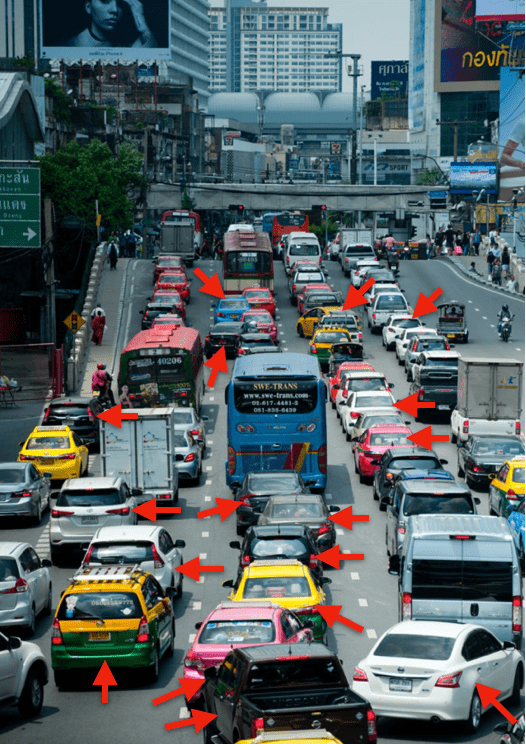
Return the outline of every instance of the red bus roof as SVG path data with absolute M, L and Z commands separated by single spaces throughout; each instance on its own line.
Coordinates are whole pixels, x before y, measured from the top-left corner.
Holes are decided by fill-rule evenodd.
M 238 250 L 241 251 L 248 251 L 253 250 L 270 252 L 272 251 L 268 234 L 264 232 L 244 231 L 234 231 L 225 233 L 224 246 L 225 252 Z
M 196 213 L 191 211 L 180 209 L 175 210 L 171 210 L 163 212 L 161 216 L 161 222 L 164 222 L 168 220 L 179 217 L 190 217 L 194 218 L 195 222 L 196 229 L 200 230 L 201 221 L 200 220 L 200 216 Z
M 153 329 L 141 331 L 135 335 L 124 349 L 122 353 L 148 348 L 156 348 L 163 347 L 184 349 L 191 352 L 194 355 L 198 353 L 201 347 L 201 341 L 199 333 L 196 329 L 184 327 L 182 328 L 175 328 L 171 326 L 161 326 Z

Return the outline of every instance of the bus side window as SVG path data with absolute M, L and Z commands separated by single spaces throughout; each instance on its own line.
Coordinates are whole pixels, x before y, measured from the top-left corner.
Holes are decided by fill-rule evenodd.
M 225 404 L 228 404 L 228 395 L 229 387 L 230 383 L 226 385 L 224 395 Z

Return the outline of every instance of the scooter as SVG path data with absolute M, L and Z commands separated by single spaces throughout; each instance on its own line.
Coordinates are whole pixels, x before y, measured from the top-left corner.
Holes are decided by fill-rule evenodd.
M 508 342 L 511 335 L 512 327 L 511 321 L 514 319 L 514 315 L 510 317 L 505 317 L 501 322 L 501 330 L 500 334 L 503 341 Z

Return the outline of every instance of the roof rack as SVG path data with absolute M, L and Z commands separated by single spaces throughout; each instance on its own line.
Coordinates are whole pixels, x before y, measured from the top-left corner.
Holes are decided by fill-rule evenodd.
M 135 573 L 138 572 L 142 575 L 146 573 L 140 569 L 140 564 L 129 565 L 84 566 L 78 569 L 74 576 L 69 579 L 73 582 L 84 581 L 108 581 L 129 580 L 133 578 Z
M 335 737 L 330 733 L 323 729 L 318 729 L 318 730 L 288 731 L 264 732 L 259 733 L 254 740 L 255 744 L 266 742 L 281 741 L 299 741 L 304 744 L 304 742 L 316 739 L 334 739 Z
M 260 600 L 262 601 L 226 601 L 222 602 L 215 608 L 216 610 L 223 609 L 234 609 L 240 607 L 260 608 L 267 609 L 275 609 L 276 605 L 271 601 Z
M 35 427 L 34 432 L 40 432 L 48 434 L 52 431 L 61 431 L 65 432 L 70 430 L 69 426 L 63 425 L 56 426 L 39 426 Z
M 272 560 L 264 560 L 255 560 L 250 564 L 249 568 L 253 567 L 276 566 L 298 566 L 302 567 L 304 565 L 296 559 Z

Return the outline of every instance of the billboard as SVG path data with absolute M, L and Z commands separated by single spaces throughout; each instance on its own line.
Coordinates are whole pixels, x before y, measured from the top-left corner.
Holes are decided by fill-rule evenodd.
M 424 83 L 425 61 L 425 22 L 426 0 L 415 0 L 411 5 L 410 48 L 410 64 L 408 78 L 408 107 L 409 129 L 415 131 L 422 131 L 424 124 Z
M 499 201 L 511 201 L 513 194 L 511 189 L 524 187 L 525 169 L 525 80 L 520 71 L 509 68 L 501 69 L 500 88 L 499 127 L 499 178 L 500 184 Z
M 399 60 L 395 61 L 371 61 L 371 100 L 376 100 L 382 98 L 405 98 L 407 93 L 409 61 L 405 60 Z
M 476 0 L 476 12 L 475 17 L 477 21 L 515 21 L 524 20 L 524 4 L 523 0 Z
M 450 194 L 458 194 L 471 195 L 473 190 L 479 190 L 484 188 L 488 194 L 496 194 L 496 184 L 497 166 L 496 162 L 478 162 L 474 163 L 466 162 L 452 162 L 450 166 Z
M 41 0 L 41 58 L 76 59 L 154 60 L 170 59 L 170 0 L 90 0 L 74 2 L 70 0 Z

